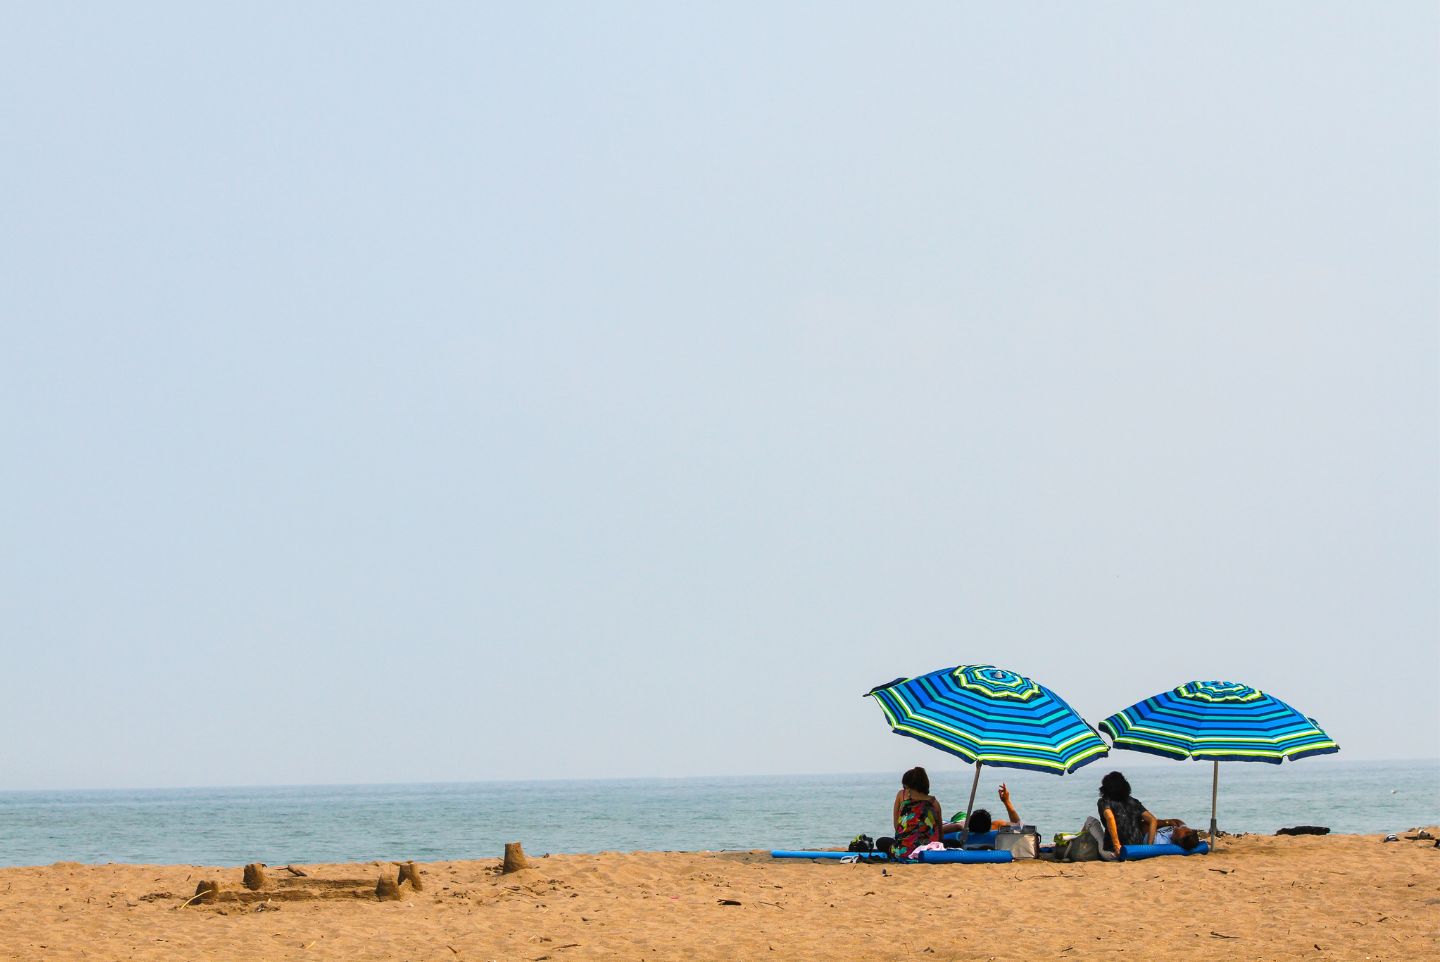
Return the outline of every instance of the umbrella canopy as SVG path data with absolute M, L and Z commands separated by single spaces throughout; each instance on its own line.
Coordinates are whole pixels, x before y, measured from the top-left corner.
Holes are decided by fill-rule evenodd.
M 1108 748 L 1095 732 L 1061 697 L 1025 676 L 990 665 L 960 665 L 913 678 L 901 678 L 875 688 L 865 695 L 878 701 L 893 731 L 974 763 L 977 769 L 966 811 L 972 811 L 981 765 L 1027 769 L 1063 775 L 1108 754 Z
M 1092 728 L 1059 696 L 1025 676 L 990 665 L 962 665 L 907 679 L 897 679 L 866 693 L 877 700 L 893 730 L 973 763 L 1034 770 L 1063 775 L 1108 754 L 1108 749 Z
M 1312 720 L 1278 698 L 1244 684 L 1226 681 L 1192 681 L 1137 703 L 1102 720 L 1099 728 L 1111 738 L 1115 747 L 1177 759 L 1213 760 L 1211 837 L 1216 833 L 1215 805 L 1218 792 L 1218 762 L 1243 761 L 1279 764 L 1285 760 L 1338 752 L 1340 746 Z
M 1284 760 L 1337 752 L 1340 747 L 1312 720 L 1276 697 L 1242 684 L 1225 681 L 1192 681 L 1144 700 L 1104 719 L 1099 728 L 1113 740 L 1115 747 L 1180 759 L 1266 762 L 1278 764 Z

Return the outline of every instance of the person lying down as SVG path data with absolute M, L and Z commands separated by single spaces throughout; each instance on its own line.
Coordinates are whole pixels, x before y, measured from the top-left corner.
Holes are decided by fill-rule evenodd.
M 1013 803 L 1011 794 L 1004 782 L 998 786 L 998 795 L 1006 811 L 1007 819 L 994 819 L 987 809 L 978 809 L 970 814 L 962 821 L 953 821 L 945 823 L 942 827 L 942 835 L 968 830 L 971 835 L 985 834 L 990 831 L 1003 829 L 1022 824 L 1022 820 Z
M 1095 841 L 1094 852 L 1103 860 L 1118 860 L 1126 846 L 1172 843 L 1187 851 L 1195 849 L 1201 841 L 1199 834 L 1179 819 L 1159 819 L 1133 795 L 1130 785 L 1122 773 L 1115 771 L 1102 778 L 1097 803 L 1097 816 L 1088 817 L 1081 830 L 1082 835 L 1089 834 Z M 1086 848 L 1070 843 L 1074 852 L 1069 856 L 1072 861 Z
M 971 834 L 980 834 L 1019 823 L 1020 817 L 1013 804 L 1009 790 L 1003 783 L 999 787 L 999 796 L 1006 809 L 1008 820 L 994 820 L 987 810 L 977 810 L 962 822 L 944 822 L 939 801 L 930 792 L 928 775 L 922 766 L 905 771 L 892 806 L 893 837 L 879 839 L 876 844 L 877 850 L 888 851 L 894 858 L 914 858 L 920 851 L 944 849 L 944 835 L 967 828 Z

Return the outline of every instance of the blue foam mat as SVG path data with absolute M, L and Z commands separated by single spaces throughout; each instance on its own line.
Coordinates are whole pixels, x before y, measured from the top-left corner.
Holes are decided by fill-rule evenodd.
M 997 831 L 993 830 L 985 833 L 973 833 L 966 839 L 966 848 L 977 847 L 984 847 L 993 848 L 996 842 Z M 944 834 L 944 842 L 958 842 L 961 835 L 960 831 Z
M 838 860 L 857 856 L 860 861 L 890 861 L 888 854 L 877 852 L 821 851 L 799 850 L 772 850 L 770 853 L 773 858 L 788 858 L 827 859 Z
M 1210 849 L 1207 842 L 1202 842 L 1193 849 L 1188 851 L 1175 844 L 1163 844 L 1145 845 L 1141 844 L 1122 846 L 1119 860 L 1126 861 L 1131 861 L 1163 856 L 1178 855 L 1184 856 L 1208 854 Z
M 1006 863 L 1014 860 L 1011 852 L 952 850 L 922 852 L 918 860 L 892 860 L 882 853 L 856 853 L 845 851 L 773 850 L 769 853 L 774 858 L 817 859 L 836 860 L 857 857 L 859 861 L 874 862 L 883 862 L 887 864 L 937 864 L 956 863 L 965 864 L 988 863 Z
M 919 860 L 926 863 L 960 863 L 965 864 L 988 863 L 1008 863 L 1014 860 L 1011 851 L 981 851 L 952 849 L 941 851 L 926 851 L 920 853 Z

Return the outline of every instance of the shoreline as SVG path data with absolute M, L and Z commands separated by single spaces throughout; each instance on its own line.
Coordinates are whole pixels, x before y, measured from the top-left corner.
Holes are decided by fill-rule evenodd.
M 602 850 L 697 850 L 841 847 L 858 834 L 887 835 L 897 777 L 893 775 L 676 780 L 649 792 L 620 783 L 584 782 L 531 794 L 501 783 L 452 786 L 443 790 L 410 784 L 386 788 L 215 790 L 194 795 L 157 789 L 142 797 L 110 792 L 0 799 L 0 866 L 42 865 L 60 861 L 232 865 L 300 859 L 322 862 L 405 858 L 460 860 L 492 857 L 518 836 L 531 852 L 587 854 Z M 1360 762 L 1328 765 L 1326 756 L 1310 766 L 1236 766 L 1222 774 L 1220 828 L 1233 832 L 1269 832 L 1295 823 L 1325 825 L 1340 833 L 1389 832 L 1440 820 L 1440 766 Z M 1095 780 L 1016 772 L 1010 780 L 1027 823 L 1038 825 L 1047 839 L 1060 830 L 1075 830 L 1094 809 Z M 1206 826 L 1211 805 L 1210 774 L 1175 764 L 1146 772 L 1140 797 L 1160 816 L 1183 816 L 1191 825 Z M 931 780 L 948 812 L 964 804 L 971 784 L 954 772 L 936 772 Z M 660 813 L 661 800 L 684 817 Z
M 74 859 L 61 859 L 53 862 L 17 865 L 0 865 L 0 874 L 22 870 L 124 868 L 179 869 L 209 869 L 221 873 L 234 873 L 237 881 L 247 862 L 176 862 L 124 861 L 91 862 Z M 660 849 L 603 849 L 592 852 L 546 852 L 526 853 L 532 865 L 543 860 L 601 858 L 621 856 L 749 856 L 770 858 L 768 848 Z M 466 858 L 372 858 L 338 861 L 293 862 L 288 864 L 332 867 L 398 865 L 408 861 L 418 865 L 500 865 L 503 853 L 492 857 Z M 1232 834 L 1220 831 L 1221 854 L 1230 845 L 1248 840 L 1296 837 L 1274 833 L 1241 832 Z M 1356 839 L 1383 840 L 1387 832 L 1348 833 L 1331 832 L 1323 835 L 1309 834 L 1299 836 L 1322 839 Z M 1426 830 L 1440 842 L 1440 823 L 1406 828 L 1399 833 L 1399 838 Z M 815 847 L 807 850 L 838 852 L 844 849 L 832 845 Z M 1033 860 L 1043 864 L 1061 864 L 1040 859 Z M 1042 844 L 1049 844 L 1042 836 Z
M 276 958 L 319 959 L 728 959 L 770 955 L 840 961 L 856 957 L 894 959 L 922 954 L 965 959 L 1113 958 L 1120 952 L 1150 959 L 1212 958 L 1218 950 L 1236 957 L 1398 959 L 1440 956 L 1440 850 L 1433 841 L 1382 842 L 1383 835 L 1235 836 L 1210 855 L 1116 863 L 1022 861 L 1004 864 L 895 866 L 771 859 L 766 851 L 684 852 L 643 851 L 530 856 L 528 869 L 500 875 L 500 859 L 417 862 L 423 886 L 394 902 L 374 897 L 376 880 L 394 876 L 397 862 L 361 862 L 296 865 L 304 877 L 271 865 L 265 888 L 244 890 L 239 867 L 60 863 L 0 869 L 0 957 L 60 959 Z M 207 876 L 235 897 L 210 904 L 183 904 Z

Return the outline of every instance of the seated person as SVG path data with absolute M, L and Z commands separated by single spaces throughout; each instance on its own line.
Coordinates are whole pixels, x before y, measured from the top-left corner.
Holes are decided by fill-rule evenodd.
M 923 767 L 917 767 L 905 772 L 902 777 L 902 787 L 895 797 L 892 813 L 892 821 L 895 834 L 888 847 L 894 858 L 909 858 L 918 849 L 941 841 L 940 827 L 943 820 L 939 803 L 929 792 L 929 777 Z
M 1199 845 L 1199 834 L 1179 819 L 1159 819 L 1131 794 L 1131 786 L 1119 771 L 1110 773 L 1102 779 L 1097 809 L 1104 828 L 1104 848 L 1107 853 L 1118 853 L 1123 846 L 1138 844 L 1156 844 L 1161 828 L 1166 829 L 1166 836 L 1159 841 L 1175 844 L 1188 851 Z
M 1106 775 L 1101 782 L 1097 804 L 1098 815 L 1105 832 L 1103 847 L 1106 852 L 1117 854 L 1124 845 L 1149 844 L 1154 838 L 1158 821 L 1131 792 L 1131 787 L 1121 772 L 1115 771 Z
M 948 822 L 942 826 L 942 834 L 948 834 L 968 829 L 969 834 L 974 835 L 984 834 L 994 829 L 1002 829 L 1023 823 L 1019 815 L 1012 803 L 1011 796 L 1006 785 L 1001 783 L 998 789 L 998 794 L 1007 812 L 1008 820 L 994 820 L 988 810 L 980 809 L 969 814 L 964 823 L 958 822 Z

